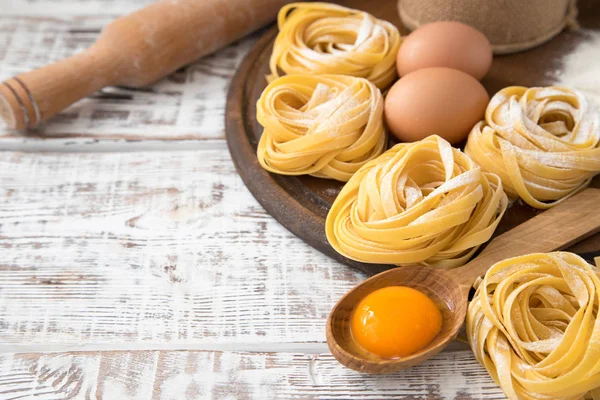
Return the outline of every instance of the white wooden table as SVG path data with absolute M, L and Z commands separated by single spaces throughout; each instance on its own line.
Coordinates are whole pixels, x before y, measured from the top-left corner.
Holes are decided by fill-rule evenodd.
M 43 127 L 25 136 L 0 128 L 0 250 L 0 399 L 137 399 L 430 398 L 495 399 L 504 397 L 464 344 L 458 344 L 419 367 L 389 376 L 366 376 L 341 367 L 327 351 L 324 329 L 329 310 L 340 296 L 366 277 L 328 258 L 302 242 L 273 220 L 252 197 L 235 171 L 224 140 L 223 118 L 226 92 L 232 74 L 254 39 L 249 37 L 144 90 L 111 88 L 80 102 Z M 87 48 L 107 21 L 143 5 L 148 0 L 0 0 L 0 80 Z

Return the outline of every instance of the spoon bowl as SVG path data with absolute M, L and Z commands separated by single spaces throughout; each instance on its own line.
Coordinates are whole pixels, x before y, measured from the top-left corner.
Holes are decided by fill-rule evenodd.
M 463 293 L 464 288 L 449 274 L 444 271 L 429 267 L 415 266 L 409 266 L 385 271 L 366 280 L 354 288 L 335 305 L 328 320 L 326 329 L 327 341 L 332 354 L 346 366 L 361 372 L 385 374 L 399 370 L 398 359 L 384 359 L 368 352 L 363 349 L 354 342 L 350 328 L 350 323 L 355 306 L 371 292 L 389 286 L 407 286 L 418 290 L 431 298 L 442 313 L 442 329 L 430 344 L 425 348 L 407 357 L 402 358 L 401 369 L 416 365 L 438 353 L 450 342 L 456 337 L 466 314 L 467 304 L 466 297 Z
M 469 290 L 477 277 L 484 274 L 492 265 L 501 260 L 530 253 L 547 252 L 566 248 L 580 240 L 600 231 L 600 214 L 595 210 L 600 201 L 600 189 L 587 189 L 492 240 L 476 258 L 463 266 L 452 270 L 443 270 L 425 266 L 408 266 L 391 269 L 376 275 L 359 284 L 342 297 L 332 310 L 328 319 L 326 329 L 327 342 L 331 352 L 340 363 L 359 372 L 378 374 L 390 373 L 419 364 L 443 350 L 457 335 L 465 319 L 468 303 Z M 422 292 L 431 298 L 442 312 L 442 328 L 434 340 L 422 349 L 406 357 L 390 359 L 382 358 L 363 349 L 353 340 L 350 323 L 354 310 L 360 301 L 375 290 L 390 286 L 407 286 Z

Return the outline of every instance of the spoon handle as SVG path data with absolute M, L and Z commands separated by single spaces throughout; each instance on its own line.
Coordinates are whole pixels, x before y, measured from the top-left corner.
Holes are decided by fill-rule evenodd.
M 496 262 L 509 258 L 532 253 L 553 251 L 566 248 L 575 243 L 600 231 L 600 213 L 598 207 L 600 203 L 600 189 L 588 188 L 554 207 L 534 217 L 492 240 L 478 256 L 464 266 L 451 271 L 451 273 L 463 287 L 470 288 L 476 278 L 484 274 Z

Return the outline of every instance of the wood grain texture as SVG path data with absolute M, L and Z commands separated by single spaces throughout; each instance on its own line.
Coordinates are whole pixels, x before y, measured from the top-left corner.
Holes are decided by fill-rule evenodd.
M 83 137 L 96 138 L 181 140 L 186 139 L 211 139 L 223 137 L 223 120 L 226 92 L 237 65 L 255 40 L 253 35 L 212 55 L 205 57 L 189 66 L 178 71 L 157 83 L 141 89 L 130 89 L 122 87 L 110 87 L 76 103 L 45 124 L 28 132 L 26 137 L 53 138 Z M 21 73 L 81 52 L 95 41 L 101 30 L 112 18 L 101 16 L 71 17 L 10 17 L 0 16 L 0 81 Z M 23 137 L 22 133 L 4 129 L 0 125 L 0 139 L 8 137 Z
M 223 143 L 219 148 L 204 151 L 156 153 L 34 154 L 0 153 L 0 246 L 2 253 L 0 268 L 0 342 L 4 351 L 37 351 L 53 344 L 90 346 L 115 343 L 184 344 L 323 342 L 326 317 L 336 300 L 364 277 L 324 256 L 297 239 L 266 214 L 246 189 L 234 169 Z
M 366 399 L 433 398 L 456 399 L 504 399 L 501 391 L 468 351 L 446 352 L 418 367 L 391 375 L 381 376 L 368 376 L 343 368 L 328 354 L 220 352 L 122 352 L 0 355 L 0 397 L 5 400 L 30 399 L 52 400 L 73 399 L 109 399 L 130 400 L 137 399 L 170 400 L 193 399 Z
M 125 14 L 136 10 L 155 1 L 153 0 L 130 0 L 126 1 L 118 0 L 10 0 L 2 3 L 2 15 L 11 16 L 37 16 L 44 17 L 81 16 L 116 16 Z

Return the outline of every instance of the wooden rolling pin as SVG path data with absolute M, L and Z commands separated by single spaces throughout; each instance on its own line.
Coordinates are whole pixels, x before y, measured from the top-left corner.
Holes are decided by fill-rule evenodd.
M 96 43 L 88 49 L 69 58 L 33 71 L 21 74 L 0 84 L 0 116 L 10 128 L 20 130 L 32 127 L 41 122 L 50 118 L 74 102 L 107 86 L 119 85 L 133 87 L 144 86 L 154 82 L 179 68 L 236 40 L 274 19 L 280 7 L 290 1 L 280 0 L 162 0 L 127 16 L 121 17 L 105 27 Z

